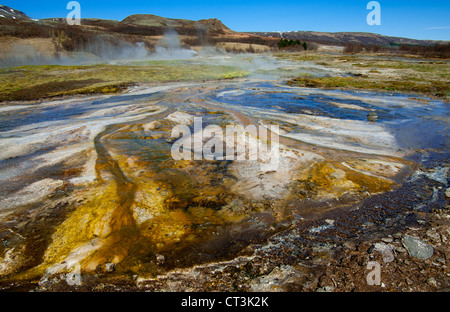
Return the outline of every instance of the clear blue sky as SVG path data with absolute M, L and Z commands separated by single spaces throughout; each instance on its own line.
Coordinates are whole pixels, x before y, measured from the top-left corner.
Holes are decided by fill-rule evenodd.
M 217 18 L 223 21 L 230 28 L 237 31 L 277 31 L 306 30 L 335 32 L 344 31 L 351 31 L 372 32 L 386 35 L 406 37 L 418 39 L 450 40 L 450 0 L 427 1 L 407 0 L 380 0 L 382 16 L 382 26 L 369 26 L 366 22 L 367 13 L 371 12 L 365 8 L 370 0 L 351 0 L 343 1 L 321 0 L 279 0 L 275 1 L 263 0 L 182 0 L 157 0 L 120 1 L 116 0 L 79 0 L 81 7 L 82 18 L 93 17 L 108 19 L 121 20 L 130 15 L 140 13 L 153 14 L 173 18 L 180 18 L 196 20 L 210 18 Z M 33 18 L 66 17 L 69 12 L 65 7 L 70 0 L 52 0 L 48 1 L 32 0 L 0 0 L 0 3 L 22 11 Z

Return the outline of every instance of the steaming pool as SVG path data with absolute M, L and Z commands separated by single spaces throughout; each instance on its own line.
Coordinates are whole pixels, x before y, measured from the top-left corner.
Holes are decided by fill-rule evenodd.
M 180 285 L 169 287 L 170 282 L 191 281 L 200 275 L 218 285 L 223 276 L 216 273 L 228 270 L 245 271 L 250 263 L 263 264 L 270 260 L 285 265 L 305 261 L 305 246 L 322 246 L 370 236 L 384 228 L 399 228 L 411 221 L 411 211 L 426 211 L 443 205 L 445 187 L 448 183 L 448 168 L 442 165 L 449 157 L 449 103 L 404 95 L 359 91 L 337 91 L 288 87 L 280 81 L 254 78 L 223 82 L 176 83 L 153 87 L 139 87 L 120 95 L 87 97 L 45 102 L 38 105 L 2 106 L 0 112 L 0 235 L 2 240 L 0 278 L 4 287 L 59 289 L 64 282 L 61 276 L 78 267 L 88 286 L 103 281 L 136 289 L 180 289 Z M 193 117 L 203 117 L 203 125 L 277 125 L 279 129 L 279 165 L 269 169 L 252 160 L 175 161 L 171 156 L 171 130 L 177 125 L 186 125 L 193 129 Z M 266 282 L 254 272 L 247 275 L 254 290 Z M 248 144 L 257 144 L 260 138 L 254 136 Z M 367 120 L 370 113 L 377 115 L 376 121 Z

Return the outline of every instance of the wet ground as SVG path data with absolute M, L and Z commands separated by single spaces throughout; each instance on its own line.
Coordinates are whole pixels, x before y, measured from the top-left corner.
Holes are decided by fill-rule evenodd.
M 434 254 L 428 265 L 399 251 L 395 261 L 408 261 L 410 284 L 404 281 L 405 271 L 384 290 L 448 289 L 448 202 L 445 192 L 448 187 L 449 131 L 449 103 L 399 94 L 323 90 L 288 87 L 280 79 L 257 78 L 223 82 L 169 84 L 157 87 L 140 87 L 120 95 L 82 98 L 0 107 L 0 282 L 4 290 L 85 290 L 108 291 L 135 290 L 254 291 L 377 290 L 366 285 L 366 262 L 377 257 L 371 245 L 383 238 L 400 250 L 403 235 L 435 230 Z M 186 125 L 194 133 L 194 117 L 202 117 L 202 127 L 217 125 L 224 129 L 230 124 L 279 126 L 279 162 L 274 166 L 259 160 L 173 160 L 170 150 L 176 140 L 170 135 L 176 125 Z M 65 278 L 75 267 L 81 270 L 82 286 L 69 286 Z M 249 149 L 262 141 L 260 137 L 249 138 Z M 419 278 L 424 272 L 430 272 L 425 282 Z M 436 281 L 436 287 L 427 282 L 431 277 Z M 368 114 L 377 117 L 369 122 Z

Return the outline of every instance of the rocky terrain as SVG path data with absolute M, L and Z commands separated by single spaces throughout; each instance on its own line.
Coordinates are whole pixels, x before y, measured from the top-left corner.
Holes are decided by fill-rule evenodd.
M 4 5 L 0 5 L 0 18 L 8 18 L 16 20 L 18 19 L 19 20 L 23 19 L 26 20 L 31 20 L 31 18 L 29 17 L 24 13 L 20 11 L 16 10 Z

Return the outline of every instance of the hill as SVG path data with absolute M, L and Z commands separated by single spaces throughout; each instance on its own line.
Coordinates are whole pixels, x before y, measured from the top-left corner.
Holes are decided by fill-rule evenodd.
M 0 19 L 0 60 L 13 57 L 17 54 L 15 47 L 25 45 L 33 50 L 46 54 L 46 57 L 67 52 L 86 52 L 93 53 L 98 56 L 98 50 L 105 50 L 105 47 L 142 43 L 148 51 L 154 51 L 156 46 L 165 43 L 161 40 L 168 31 L 175 31 L 179 36 L 181 47 L 199 50 L 206 46 L 220 47 L 228 51 L 239 52 L 264 52 L 276 47 L 278 40 L 274 38 L 267 38 L 257 35 L 236 32 L 227 27 L 219 20 L 214 18 L 195 21 L 183 19 L 172 19 L 149 14 L 137 14 L 129 16 L 122 21 L 87 18 L 81 20 L 81 26 L 69 26 L 65 18 L 47 18 L 39 20 L 32 20 L 22 13 L 19 19 L 19 11 L 16 11 L 17 16 L 8 15 Z M 5 7 L 5 10 L 13 10 Z
M 313 42 L 324 44 L 344 46 L 350 44 L 373 45 L 387 46 L 398 45 L 433 45 L 438 41 L 426 40 L 418 40 L 406 38 L 386 36 L 374 33 L 352 32 L 338 32 L 334 33 L 330 32 L 300 31 L 291 31 L 289 32 L 252 32 L 252 34 L 268 37 L 289 39 Z
M 207 31 L 211 33 L 220 34 L 230 34 L 233 32 L 218 19 L 208 19 L 196 21 L 189 20 L 183 19 L 176 19 L 166 18 L 154 15 L 148 14 L 135 14 L 137 15 L 132 15 L 124 19 L 121 24 L 133 25 L 138 26 L 145 26 L 165 28 L 178 28 L 187 29 L 185 28 L 195 29 L 201 31 Z
M 0 5 L 0 18 L 22 19 L 31 20 L 31 18 L 29 17 L 24 13 L 20 11 L 16 10 L 4 5 Z

